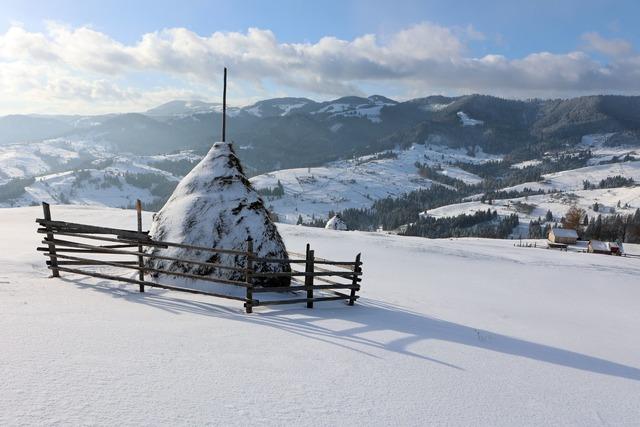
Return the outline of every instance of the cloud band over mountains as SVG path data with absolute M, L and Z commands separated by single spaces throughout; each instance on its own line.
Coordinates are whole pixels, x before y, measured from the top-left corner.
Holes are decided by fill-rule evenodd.
M 242 99 L 290 94 L 306 94 L 324 97 L 364 93 L 368 84 L 390 85 L 401 92 L 388 94 L 409 97 L 434 93 L 455 94 L 476 92 L 515 97 L 559 97 L 593 93 L 640 94 L 640 54 L 624 39 L 607 39 L 596 33 L 588 33 L 575 42 L 582 45 L 574 51 L 563 53 L 535 52 L 521 58 L 508 58 L 497 53 L 474 58 L 469 52 L 468 44 L 471 39 L 481 43 L 484 36 L 472 28 L 450 28 L 431 23 L 422 23 L 400 31 L 383 40 L 370 33 L 347 41 L 327 36 L 314 43 L 283 43 L 269 30 L 251 28 L 245 32 L 217 32 L 205 37 L 184 28 L 172 28 L 145 34 L 134 44 L 123 44 L 103 33 L 88 27 L 72 28 L 50 22 L 45 32 L 32 32 L 18 25 L 11 26 L 0 38 L 0 111 L 23 110 L 34 102 L 61 111 L 134 109 L 178 97 L 211 96 L 217 93 L 221 68 L 226 65 L 232 69 L 235 92 Z

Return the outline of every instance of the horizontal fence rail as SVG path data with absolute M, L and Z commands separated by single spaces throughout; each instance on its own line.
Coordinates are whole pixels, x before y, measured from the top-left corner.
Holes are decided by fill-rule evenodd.
M 253 242 L 248 239 L 245 250 L 214 248 L 151 239 L 148 231 L 142 231 L 141 203 L 136 201 L 137 230 L 131 230 L 52 220 L 50 206 L 46 203 L 42 203 L 44 216 L 35 220 L 40 226 L 36 231 L 45 236 L 37 250 L 47 257 L 46 265 L 52 272 L 52 277 L 59 277 L 60 272 L 65 272 L 138 285 L 142 293 L 146 287 L 151 287 L 242 301 L 247 313 L 252 313 L 253 307 L 262 306 L 301 303 L 306 303 L 308 308 L 313 308 L 314 302 L 342 300 L 353 306 L 358 297 L 362 275 L 362 265 L 360 253 L 356 256 L 354 261 L 336 261 L 317 257 L 308 243 L 304 254 L 289 252 L 292 258 L 257 257 L 253 250 Z M 144 248 L 166 248 L 170 247 L 189 249 L 213 253 L 234 255 L 244 261 L 241 266 L 186 259 L 147 252 Z M 186 266 L 194 266 L 238 272 L 242 276 L 242 280 L 231 280 L 213 275 L 201 275 L 147 266 L 144 261 L 152 259 L 179 262 Z M 178 277 L 239 288 L 241 296 L 195 289 L 151 281 L 144 276 L 148 273 L 153 274 L 154 279 L 159 279 L 161 275 Z M 292 280 L 290 286 L 263 287 L 255 284 L 255 279 L 284 278 Z M 277 272 L 256 271 L 255 263 L 286 265 L 289 271 Z M 115 269 L 137 274 L 137 278 L 122 276 L 110 271 Z M 84 267 L 110 267 L 109 272 L 88 270 Z M 103 258 L 88 258 L 92 254 Z M 257 293 L 261 298 L 254 298 Z

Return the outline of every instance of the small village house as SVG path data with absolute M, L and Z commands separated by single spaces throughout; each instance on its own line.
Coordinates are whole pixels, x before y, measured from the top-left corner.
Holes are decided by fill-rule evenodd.
M 553 228 L 549 233 L 548 240 L 553 243 L 558 244 L 574 244 L 578 241 L 578 236 L 577 231 L 573 229 Z
M 622 249 L 622 245 L 615 242 L 609 242 L 609 248 L 611 252 L 611 254 L 616 255 L 622 255 L 623 250 Z
M 590 240 L 588 246 L 588 252 L 590 253 L 603 254 L 611 254 L 611 250 L 609 244 L 609 243 L 603 241 L 595 240 Z

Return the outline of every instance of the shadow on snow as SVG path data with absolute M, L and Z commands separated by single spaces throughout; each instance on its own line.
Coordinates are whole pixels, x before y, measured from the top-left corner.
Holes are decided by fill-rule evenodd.
M 257 311 L 253 314 L 244 314 L 244 309 L 170 296 L 178 293 L 155 289 L 142 294 L 122 286 L 114 286 L 113 282 L 101 281 L 94 284 L 82 279 L 64 279 L 82 288 L 88 288 L 127 301 L 152 307 L 174 314 L 190 314 L 220 318 L 272 327 L 283 331 L 334 345 L 378 358 L 372 350 L 383 350 L 418 358 L 460 370 L 461 367 L 411 351 L 409 347 L 424 340 L 436 340 L 455 343 L 595 373 L 640 381 L 640 369 L 634 367 L 579 353 L 528 341 L 426 316 L 395 305 L 364 298 L 359 299 L 355 307 L 344 307 L 343 303 L 331 302 L 322 303 L 312 310 L 295 306 L 282 310 Z M 401 337 L 387 341 L 365 337 L 378 332 L 395 334 Z M 352 325 L 351 327 L 336 329 L 322 325 L 322 321 L 337 321 L 342 325 Z

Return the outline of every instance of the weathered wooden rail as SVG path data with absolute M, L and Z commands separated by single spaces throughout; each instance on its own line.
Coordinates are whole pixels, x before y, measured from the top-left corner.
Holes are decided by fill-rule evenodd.
M 354 261 L 334 261 L 317 257 L 308 243 L 304 254 L 290 252 L 291 258 L 261 258 L 254 253 L 252 240 L 247 241 L 246 250 L 220 249 L 156 240 L 149 237 L 148 231 L 142 231 L 141 203 L 137 202 L 137 230 L 130 230 L 51 220 L 50 205 L 43 203 L 44 218 L 35 219 L 40 226 L 36 232 L 46 235 L 37 249 L 47 257 L 46 265 L 52 272 L 52 277 L 58 277 L 63 272 L 139 285 L 140 292 L 145 292 L 145 286 L 242 301 L 247 313 L 251 313 L 254 307 L 261 306 L 300 303 L 306 303 L 308 308 L 313 308 L 314 302 L 344 300 L 352 306 L 358 298 L 362 273 L 362 264 L 360 254 L 356 256 Z M 148 247 L 175 247 L 240 256 L 244 261 L 244 266 L 234 266 L 179 258 L 145 252 Z M 244 280 L 231 280 L 213 276 L 203 276 L 145 266 L 145 259 L 155 259 L 180 262 L 186 264 L 237 271 L 243 273 Z M 164 275 L 241 288 L 243 296 L 176 286 L 158 282 Z M 292 279 L 291 286 L 265 287 L 255 285 L 253 278 L 288 277 Z M 288 265 L 290 272 L 259 272 L 253 267 L 256 262 Z M 108 271 L 89 270 L 85 267 L 111 267 Z M 138 272 L 137 276 L 121 276 L 119 272 Z M 154 281 L 144 276 L 147 272 L 154 274 Z M 117 259 L 103 258 L 118 255 Z M 266 298 L 256 298 L 254 294 L 262 296 Z M 102 258 L 88 257 L 93 254 Z

